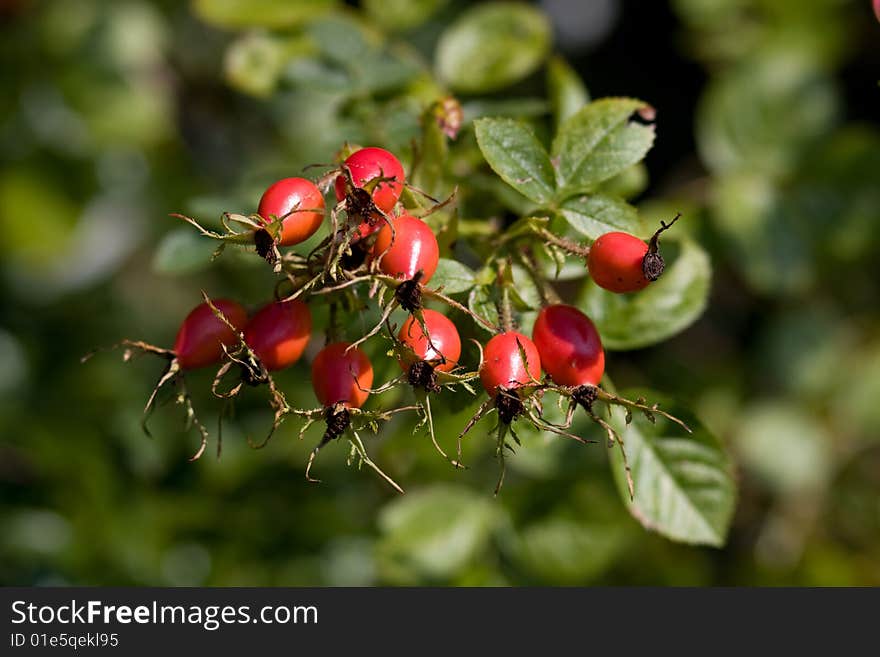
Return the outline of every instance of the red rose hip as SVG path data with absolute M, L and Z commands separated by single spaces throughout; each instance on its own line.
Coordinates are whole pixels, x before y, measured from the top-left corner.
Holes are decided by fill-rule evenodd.
M 379 232 L 372 250 L 372 257 L 379 260 L 379 267 L 386 274 L 405 279 L 411 279 L 419 270 L 423 271 L 422 284 L 426 284 L 435 273 L 439 260 L 439 245 L 433 232 L 425 222 L 405 213 L 391 220 L 391 224 L 385 224 Z
M 320 227 L 324 218 L 324 198 L 317 186 L 307 179 L 294 177 L 282 179 L 271 185 L 264 193 L 259 204 L 258 213 L 266 224 L 279 219 L 283 220 L 279 244 L 285 246 L 295 245 L 304 241 L 313 235 Z
M 483 359 L 479 372 L 482 385 L 491 398 L 497 397 L 499 387 L 513 388 L 532 383 L 540 378 L 541 368 L 541 359 L 535 344 L 523 334 L 513 331 L 509 331 L 495 336 L 484 346 Z M 520 347 L 526 356 L 524 362 Z
M 202 368 L 216 363 L 221 360 L 223 352 L 222 346 L 233 346 L 239 341 L 236 332 L 218 318 L 206 302 L 195 307 L 183 321 L 177 334 L 173 350 L 182 369 L 187 370 Z M 233 301 L 225 299 L 211 300 L 214 305 L 239 332 L 247 323 L 247 313 L 241 305 Z
M 598 385 L 603 375 L 605 359 L 600 337 L 591 319 L 572 305 L 554 304 L 543 308 L 536 319 L 533 330 L 533 339 L 540 356 L 543 368 L 557 384 L 565 386 Z
M 356 151 L 345 160 L 344 165 L 350 173 L 352 182 L 356 187 L 363 188 L 372 180 L 379 178 L 393 178 L 393 180 L 386 180 L 377 184 L 372 193 L 372 199 L 377 208 L 387 213 L 393 209 L 401 194 L 405 180 L 404 170 L 399 160 L 391 153 L 386 150 L 375 147 L 367 147 Z M 347 180 L 345 175 L 341 175 L 336 178 L 335 185 L 336 198 L 339 202 L 345 198 Z
M 652 282 L 644 275 L 643 264 L 650 247 L 646 242 L 630 234 L 621 232 L 611 232 L 601 235 L 590 247 L 587 264 L 591 276 L 598 286 L 616 293 L 634 292 L 642 289 Z
M 369 396 L 368 390 L 373 384 L 373 369 L 369 359 L 364 352 L 357 348 L 347 350 L 350 344 L 346 342 L 330 343 L 318 353 L 312 364 L 312 385 L 318 401 L 325 407 L 331 407 L 339 403 L 352 408 L 360 408 Z
M 245 340 L 269 372 L 279 370 L 291 366 L 300 359 L 310 339 L 312 324 L 311 314 L 307 305 L 298 299 L 287 301 L 279 301 L 268 304 L 255 314 L 246 327 L 244 333 Z
M 431 362 L 435 370 L 448 372 L 453 369 L 456 365 L 461 353 L 461 346 L 460 337 L 456 327 L 448 318 L 441 313 L 430 309 L 423 309 L 423 315 L 424 323 L 428 333 L 427 337 L 415 317 L 411 315 L 403 324 L 398 335 L 398 339 L 412 350 L 418 360 Z M 404 371 L 408 371 L 415 361 L 400 360 L 400 366 Z

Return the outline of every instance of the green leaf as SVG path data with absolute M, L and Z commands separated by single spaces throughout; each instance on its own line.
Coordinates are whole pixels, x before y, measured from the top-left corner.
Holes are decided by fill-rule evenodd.
M 547 55 L 551 41 L 550 25 L 543 13 L 528 4 L 516 2 L 494 2 L 475 6 L 467 10 L 441 35 L 436 54 L 438 76 L 453 89 L 467 93 L 491 91 L 506 87 L 535 71 Z
M 735 506 L 736 490 L 732 463 L 721 442 L 692 414 L 651 391 L 627 390 L 621 395 L 633 399 L 643 396 L 652 403 L 659 402 L 661 408 L 686 422 L 693 432 L 689 434 L 676 424 L 659 416 L 653 424 L 642 413 L 634 412 L 631 425 L 626 426 L 624 409 L 613 408 L 611 422 L 623 438 L 633 478 L 634 500 L 630 500 L 623 463 L 618 445 L 611 452 L 612 469 L 621 496 L 631 513 L 643 526 L 675 541 L 720 547 L 725 543 Z
M 880 442 L 880 406 L 877 402 L 880 397 L 880 342 L 855 351 L 849 344 L 847 358 L 838 360 L 831 366 L 842 371 L 837 375 L 842 379 L 846 379 L 844 385 L 832 386 L 830 394 L 833 408 L 835 425 L 855 428 L 866 440 Z M 826 383 L 822 396 L 823 402 L 830 393 Z M 839 324 L 845 327 L 849 328 L 849 324 Z
M 600 184 L 598 192 L 619 197 L 628 200 L 644 192 L 648 185 L 648 173 L 647 168 L 643 162 L 631 166 Z
M 559 210 L 564 219 L 578 232 L 594 240 L 606 232 L 615 231 L 621 231 L 643 236 L 646 232 L 646 228 L 635 207 L 618 198 L 598 194 L 573 197 L 563 202 Z
M 165 274 L 178 275 L 195 272 L 206 268 L 210 263 L 213 254 L 219 245 L 216 241 L 199 235 L 190 228 L 177 228 L 167 233 L 160 242 L 154 254 L 152 265 L 154 271 Z
M 315 21 L 310 22 L 306 30 L 318 52 L 329 61 L 345 66 L 356 64 L 360 58 L 379 48 L 379 40 L 376 35 L 367 30 L 365 24 L 350 15 L 334 13 Z
M 606 98 L 592 102 L 572 116 L 562 125 L 553 143 L 552 154 L 557 165 L 557 181 L 561 190 L 560 199 L 594 188 L 599 183 L 610 178 L 643 159 L 653 143 L 655 135 L 654 126 L 629 121 L 636 111 L 649 118 L 654 113 L 649 105 L 640 100 L 629 98 Z
M 533 201 L 540 203 L 549 202 L 554 196 L 553 168 L 548 155 L 532 130 L 526 124 L 510 119 L 483 118 L 475 121 L 475 131 L 478 144 L 485 158 L 495 172 L 512 187 Z
M 284 77 L 290 84 L 303 87 L 307 89 L 339 94 L 345 96 L 351 93 L 354 84 L 349 73 L 340 66 L 317 57 L 298 57 L 287 64 L 284 71 Z
M 809 224 L 804 220 L 808 215 L 795 209 L 765 175 L 744 172 L 716 178 L 712 198 L 712 220 L 724 240 L 727 255 L 752 288 L 766 294 L 796 294 L 806 292 L 816 279 L 816 259 L 810 244 Z
M 406 58 L 401 54 L 393 53 L 384 46 L 381 36 L 356 19 L 343 14 L 333 14 L 309 24 L 307 33 L 323 59 L 323 64 L 332 71 L 335 67 L 346 72 L 349 82 L 348 95 L 372 94 L 395 89 L 404 85 L 420 72 L 420 67 L 413 57 Z
M 476 194 L 491 197 L 505 208 L 520 216 L 528 216 L 539 209 L 539 205 L 527 198 L 507 184 L 494 173 L 475 171 L 470 176 L 468 182 L 470 187 Z M 482 218 L 471 221 L 479 221 L 485 224 L 486 220 Z
M 499 321 L 497 307 L 493 293 L 494 287 L 490 286 L 479 286 L 473 288 L 470 292 L 468 298 L 468 307 L 470 311 L 487 320 L 491 323 L 497 325 Z M 473 323 L 484 330 L 488 331 L 489 329 L 479 322 Z
M 711 269 L 709 259 L 702 247 L 690 240 L 683 240 L 679 245 L 677 256 L 673 258 L 674 245 L 671 241 L 661 242 L 661 252 L 667 260 L 666 270 L 660 278 L 641 291 L 630 294 L 617 294 L 601 289 L 589 280 L 580 296 L 578 305 L 596 324 L 606 349 L 613 350 L 635 349 L 661 342 L 685 329 L 701 315 L 706 305 L 711 283 Z
M 4 262 L 15 260 L 40 269 L 46 269 L 46 254 L 65 250 L 73 235 L 80 209 L 64 191 L 63 186 L 53 182 L 45 174 L 19 166 L 5 169 L 0 175 L 0 247 L 4 252 Z M 34 199 L 40 199 L 40 203 L 34 203 Z
M 518 326 L 522 328 L 527 328 L 533 325 L 541 305 L 541 298 L 540 293 L 534 281 L 525 268 L 516 264 L 511 267 L 512 285 L 509 289 L 515 313 L 515 319 Z
M 600 523 L 581 524 L 565 518 L 544 518 L 527 527 L 512 538 L 512 545 L 507 549 L 517 566 L 544 584 L 569 585 L 590 581 L 607 569 L 619 554 L 625 534 L 620 528 Z
M 389 52 L 374 51 L 351 67 L 355 74 L 354 78 L 359 84 L 360 89 L 373 95 L 402 88 L 415 78 L 421 71 L 420 67 L 413 61 L 405 59 Z
M 464 292 L 472 288 L 476 284 L 475 272 L 463 264 L 455 260 L 444 258 L 440 258 L 435 272 L 431 279 L 431 287 L 437 287 L 442 286 L 444 294 L 454 294 Z
M 771 490 L 792 495 L 807 494 L 824 489 L 832 470 L 831 439 L 818 416 L 791 402 L 764 401 L 744 408 L 735 434 L 735 447 L 741 463 L 750 471 L 758 476 Z
M 419 26 L 425 22 L 443 6 L 447 4 L 449 0 L 364 0 L 364 8 L 377 24 L 381 24 L 383 28 L 395 30 L 404 30 Z
M 378 546 L 378 562 L 384 576 L 398 583 L 418 583 L 451 577 L 477 558 L 480 553 L 487 548 L 490 536 L 499 519 L 499 507 L 491 503 L 490 499 L 459 486 L 444 485 L 422 489 L 395 500 L 384 507 L 379 517 L 379 526 L 383 536 Z
M 462 102 L 463 123 L 468 124 L 479 118 L 486 117 L 503 117 L 524 119 L 540 117 L 548 114 L 549 108 L 547 101 L 541 98 L 527 97 L 512 97 L 514 98 L 480 99 Z
M 263 34 L 249 33 L 233 42 L 226 52 L 224 62 L 224 73 L 230 85 L 242 92 L 258 97 L 268 97 L 274 91 L 285 64 L 286 55 L 285 48 L 281 41 Z
M 589 94 L 582 80 L 575 70 L 562 57 L 556 56 L 549 61 L 547 72 L 547 79 L 548 93 L 553 111 L 555 123 L 558 127 L 589 102 Z
M 325 12 L 335 4 L 335 0 L 300 0 L 293 2 L 286 0 L 193 0 L 193 11 L 203 20 L 214 25 L 227 28 L 255 27 L 278 28 L 297 25 Z
M 713 80 L 701 100 L 696 119 L 697 146 L 703 161 L 713 173 L 747 173 L 766 178 L 775 178 L 785 174 L 802 163 L 805 150 L 830 128 L 838 111 L 837 95 L 831 79 L 816 68 L 810 55 L 794 51 L 782 51 L 745 58 L 738 66 Z

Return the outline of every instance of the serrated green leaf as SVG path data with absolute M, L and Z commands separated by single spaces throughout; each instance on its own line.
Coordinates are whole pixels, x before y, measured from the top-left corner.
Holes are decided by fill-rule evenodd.
M 578 305 L 596 324 L 606 349 L 613 350 L 635 349 L 661 342 L 685 329 L 701 315 L 706 305 L 711 283 L 711 268 L 708 255 L 698 244 L 690 240 L 680 242 L 677 256 L 673 257 L 674 244 L 670 241 L 661 242 L 661 252 L 667 260 L 666 270 L 660 278 L 641 291 L 629 294 L 617 294 L 601 289 L 589 280 L 580 296 Z
M 550 59 L 547 70 L 547 81 L 548 93 L 553 111 L 555 125 L 560 126 L 590 101 L 589 94 L 583 82 L 577 72 L 562 58 L 557 56 Z
M 552 147 L 552 154 L 557 166 L 557 180 L 560 191 L 559 198 L 564 198 L 593 188 L 599 183 L 610 178 L 643 159 L 653 143 L 655 135 L 654 126 L 629 121 L 635 112 L 651 112 L 650 106 L 640 100 L 629 98 L 604 98 L 591 103 L 570 117 L 560 128 Z
M 732 462 L 720 441 L 692 414 L 651 391 L 627 390 L 621 395 L 631 399 L 643 396 L 663 409 L 686 422 L 693 432 L 689 434 L 676 424 L 658 416 L 654 425 L 640 413 L 636 412 L 629 427 L 624 423 L 624 410 L 617 408 L 613 409 L 611 423 L 623 438 L 633 478 L 634 500 L 630 500 L 623 463 L 618 445 L 611 452 L 612 469 L 621 496 L 631 513 L 643 526 L 675 541 L 719 547 L 725 543 L 735 506 L 736 490 Z
M 155 252 L 152 263 L 154 271 L 165 274 L 176 275 L 190 273 L 204 269 L 210 264 L 211 258 L 218 246 L 216 241 L 201 236 L 189 228 L 179 228 L 171 231 L 162 238 Z
M 300 0 L 293 2 L 286 0 L 193 0 L 193 11 L 203 20 L 217 26 L 229 28 L 255 27 L 278 28 L 297 25 L 325 12 L 335 4 L 335 0 Z
M 431 287 L 438 287 L 442 286 L 444 294 L 454 294 L 464 292 L 470 289 L 475 285 L 476 279 L 476 275 L 474 271 L 458 261 L 446 258 L 440 258 L 434 274 L 431 279 Z
M 541 11 L 529 5 L 517 2 L 494 2 L 475 6 L 467 10 L 441 35 L 436 52 L 438 76 L 454 90 L 471 93 L 496 90 L 508 86 L 535 71 L 549 52 L 551 38 L 551 29 L 546 17 Z
M 541 306 L 541 298 L 540 293 L 534 281 L 525 268 L 516 264 L 511 267 L 513 285 L 509 288 L 516 313 L 516 324 L 528 334 Z
M 563 218 L 578 232 L 594 240 L 603 234 L 612 231 L 622 231 L 637 235 L 644 235 L 646 231 L 644 224 L 635 208 L 621 199 L 605 195 L 595 194 L 572 197 L 568 199 L 561 204 L 559 211 Z
M 468 298 L 468 307 L 470 311 L 497 325 L 499 320 L 492 286 L 479 286 L 473 288 L 470 292 Z M 488 331 L 488 329 L 479 322 L 475 322 L 476 326 Z
M 481 151 L 492 168 L 505 182 L 528 198 L 539 203 L 549 202 L 554 196 L 553 168 L 548 155 L 532 130 L 526 124 L 510 119 L 483 118 L 475 121 L 476 138 Z

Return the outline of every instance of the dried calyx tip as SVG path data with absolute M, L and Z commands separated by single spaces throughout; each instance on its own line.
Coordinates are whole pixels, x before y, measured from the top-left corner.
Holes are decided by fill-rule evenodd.
M 350 251 L 343 254 L 340 262 L 343 268 L 348 271 L 354 270 L 361 266 L 366 260 L 367 253 L 368 249 L 364 247 L 363 240 L 361 240 L 356 243 L 352 244 Z
M 578 387 L 572 393 L 572 399 L 586 410 L 592 413 L 592 406 L 598 397 L 598 388 L 593 385 L 586 384 Z
M 258 368 L 254 368 L 242 361 L 239 366 L 241 371 L 241 378 L 247 385 L 255 387 L 265 383 L 268 381 L 268 373 L 261 366 Z
M 321 444 L 323 444 L 337 438 L 345 432 L 350 425 L 350 413 L 347 407 L 341 404 L 337 404 L 326 409 L 326 429 Z
M 652 282 L 657 280 L 661 276 L 665 269 L 665 262 L 661 255 L 657 252 L 653 253 L 649 251 L 644 257 L 642 263 L 642 273 L 647 280 Z
M 419 360 L 412 364 L 408 372 L 408 381 L 411 386 L 421 388 L 428 392 L 434 392 L 440 390 L 437 381 L 437 374 L 434 367 L 428 362 L 423 360 Z
M 502 423 L 509 424 L 525 411 L 523 403 L 519 396 L 514 389 L 499 388 L 495 401 L 495 405 Z
M 663 274 L 665 267 L 665 262 L 659 252 L 659 236 L 665 231 L 672 227 L 681 216 L 681 213 L 677 213 L 675 217 L 669 222 L 661 221 L 661 227 L 654 233 L 649 242 L 648 251 L 644 257 L 642 263 L 642 270 L 645 277 L 648 281 L 655 281 Z
M 403 310 L 411 313 L 422 308 L 422 294 L 420 286 L 420 281 L 424 275 L 424 271 L 418 270 L 413 277 L 400 283 L 395 291 L 395 298 Z
M 275 242 L 268 230 L 260 228 L 254 232 L 254 242 L 258 255 L 272 265 L 276 261 Z

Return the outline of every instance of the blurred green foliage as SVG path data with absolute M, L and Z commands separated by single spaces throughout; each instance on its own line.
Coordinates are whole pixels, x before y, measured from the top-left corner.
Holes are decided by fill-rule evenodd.
M 667 43 L 705 68 L 706 86 L 693 103 L 696 152 L 649 183 L 640 164 L 589 191 L 636 204 L 647 227 L 682 210 L 669 273 L 640 297 L 596 301 L 604 293 L 562 274 L 605 334 L 610 373 L 619 387 L 651 386 L 693 409 L 734 455 L 730 465 L 709 438 L 699 444 L 712 468 L 736 467 L 740 490 L 733 527 L 724 549 L 688 547 L 642 530 L 621 504 L 605 450 L 524 429 L 501 497 L 491 497 L 497 469 L 483 423 L 466 442 L 464 473 L 451 469 L 407 420 L 396 420 L 367 446 L 409 492 L 398 498 L 379 481 L 345 467 L 343 449 L 327 448 L 317 466 L 322 485 L 308 485 L 301 473 L 317 430 L 300 442 L 290 420 L 264 451 L 251 450 L 245 439 L 269 428 L 263 392 L 250 390 L 225 427 L 222 458 L 187 462 L 198 441 L 172 403 L 155 414 L 152 441 L 140 432 L 140 411 L 161 365 L 146 358 L 123 365 L 116 354 L 101 354 L 81 366 L 80 355 L 125 336 L 168 346 L 180 319 L 199 299 L 200 289 L 261 303 L 274 280 L 264 266 L 230 252 L 208 267 L 212 250 L 166 214 L 182 210 L 210 223 L 224 210 L 250 213 L 267 182 L 329 160 L 344 142 L 385 144 L 411 163 L 424 109 L 444 93 L 433 75 L 461 95 L 465 122 L 445 174 L 458 177 L 460 232 L 485 230 L 474 218 L 531 211 L 529 189 L 512 190 L 485 168 L 471 125 L 476 118 L 506 116 L 532 121 L 536 139 L 548 149 L 555 129 L 577 113 L 590 95 L 563 58 L 551 58 L 546 81 L 539 69 L 551 54 L 550 22 L 532 7 L 442 1 L 364 2 L 362 11 L 330 1 L 171 0 L 23 0 L 3 3 L 0 53 L 6 72 L 0 114 L 0 582 L 6 584 L 304 585 L 469 584 L 880 584 L 880 330 L 875 256 L 880 240 L 880 144 L 876 78 L 856 78 L 874 107 L 853 106 L 853 62 L 880 61 L 878 30 L 868 3 L 855 0 L 766 0 L 674 0 L 678 26 Z M 480 400 L 441 408 L 438 436 L 448 446 Z M 293 404 L 314 405 L 302 363 L 278 378 Z M 219 408 L 209 396 L 210 373 L 197 373 L 189 383 L 204 420 L 215 427 Z M 657 458 L 680 447 L 639 421 L 645 455 Z M 560 217 L 589 236 L 584 209 L 576 203 L 561 206 Z M 416 180 L 433 194 L 447 193 L 426 165 Z M 377 382 L 394 376 L 397 365 L 386 360 L 377 369 Z M 714 275 L 708 304 L 709 262 L 698 246 L 708 246 Z M 484 51 L 474 52 L 474 34 L 489 34 Z M 643 513 L 670 513 L 638 498 Z M 703 317 L 678 337 L 654 347 L 696 318 Z M 468 273 L 447 264 L 448 275 L 467 281 Z M 624 77 L 615 88 L 642 97 Z M 663 106 L 658 106 L 658 137 L 663 139 Z

